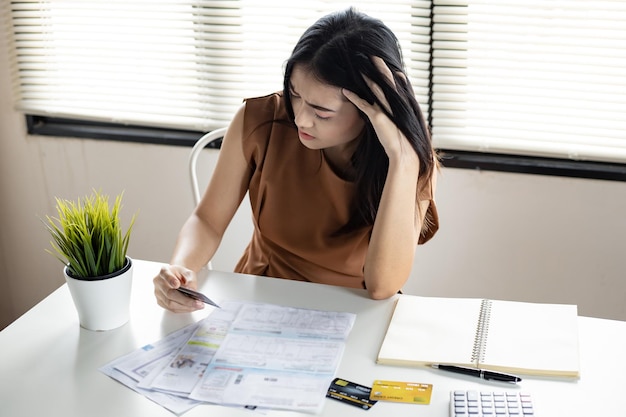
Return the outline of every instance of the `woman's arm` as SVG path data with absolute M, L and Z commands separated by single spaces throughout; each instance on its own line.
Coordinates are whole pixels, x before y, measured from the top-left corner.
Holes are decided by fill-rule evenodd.
M 413 265 L 415 251 L 429 201 L 419 202 L 421 209 L 416 203 L 418 170 L 419 163 L 397 160 L 393 162 L 390 157 L 389 168 L 367 253 L 364 271 L 365 284 L 371 297 L 375 299 L 383 299 L 392 296 L 402 288 L 409 276 Z
M 216 167 L 208 185 L 198 205 L 184 224 L 179 234 L 171 259 L 171 263 L 187 267 L 192 270 L 197 271 L 209 262 L 217 249 L 227 227 L 233 217 L 248 189 L 249 167 L 243 155 L 242 146 L 243 114 L 245 108 L 242 106 L 233 119 L 224 137 Z
M 155 293 L 159 305 L 174 312 L 187 312 L 202 308 L 202 304 L 180 294 L 175 289 L 182 285 L 196 288 L 195 277 L 196 273 L 209 262 L 218 248 L 224 233 L 247 191 L 250 171 L 248 164 L 243 155 L 242 146 L 244 104 L 235 115 L 223 139 L 217 164 L 213 174 L 200 202 L 183 225 L 178 235 L 169 265 L 164 266 L 154 279 Z
M 408 140 L 377 104 L 370 104 L 350 91 L 344 91 L 345 96 L 368 116 L 389 159 L 389 167 L 371 237 L 364 267 L 365 284 L 371 297 L 375 299 L 387 298 L 398 292 L 409 277 L 413 264 L 414 255 L 428 206 L 430 201 L 418 201 L 418 182 L 420 167 L 419 157 Z M 393 75 L 382 59 L 374 56 L 373 61 L 381 72 L 393 83 Z M 387 101 L 380 87 L 367 78 L 369 86 L 382 103 L 388 107 Z

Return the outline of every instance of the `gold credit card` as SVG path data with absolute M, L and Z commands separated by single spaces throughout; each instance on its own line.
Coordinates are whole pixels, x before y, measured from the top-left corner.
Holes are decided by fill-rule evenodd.
M 430 402 L 432 391 L 432 384 L 417 383 L 413 382 L 390 381 L 376 380 L 373 384 L 370 395 L 370 399 L 375 400 L 389 401 L 398 402 L 428 405 Z

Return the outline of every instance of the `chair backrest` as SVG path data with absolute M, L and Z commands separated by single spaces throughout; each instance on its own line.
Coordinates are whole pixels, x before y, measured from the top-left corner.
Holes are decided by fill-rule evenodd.
M 212 260 L 207 264 L 208 269 L 214 269 L 232 271 L 240 258 L 252 235 L 254 228 L 249 200 L 244 199 L 224 234 L 221 242 Z M 208 171 L 206 166 L 200 166 L 206 162 L 210 164 L 216 161 L 215 154 L 207 158 L 199 158 L 204 148 L 209 148 L 218 152 L 221 138 L 226 134 L 226 128 L 220 128 L 203 135 L 194 145 L 189 156 L 189 172 L 194 205 L 198 204 L 201 198 L 201 184 L 206 183 L 206 178 L 202 178 Z
M 223 127 L 223 128 L 216 129 L 204 135 L 196 142 L 191 151 L 189 158 L 189 172 L 192 190 L 192 194 L 194 201 L 194 206 L 199 203 L 201 196 L 198 180 L 197 167 L 197 162 L 202 150 L 210 144 L 210 143 L 220 141 L 226 133 L 227 128 Z

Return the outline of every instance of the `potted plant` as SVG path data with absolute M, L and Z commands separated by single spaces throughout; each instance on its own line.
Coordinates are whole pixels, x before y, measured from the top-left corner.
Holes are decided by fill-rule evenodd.
M 77 310 L 81 326 L 90 330 L 110 330 L 121 326 L 129 320 L 129 309 L 132 278 L 132 259 L 126 255 L 132 228 L 136 217 L 134 215 L 127 230 L 123 232 L 119 216 L 121 208 L 122 194 L 117 196 L 111 208 L 109 204 L 109 197 L 94 189 L 92 194 L 76 201 L 56 199 L 57 218 L 46 216 L 45 226 L 52 237 L 51 243 L 53 250 L 47 250 L 64 264 L 64 275 Z

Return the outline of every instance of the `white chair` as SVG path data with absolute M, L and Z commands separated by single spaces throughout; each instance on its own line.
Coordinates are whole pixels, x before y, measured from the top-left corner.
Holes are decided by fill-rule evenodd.
M 197 166 L 199 157 L 202 151 L 208 146 L 217 149 L 226 131 L 226 128 L 218 128 L 202 136 L 194 145 L 191 151 L 188 162 L 189 170 L 194 206 L 198 205 L 201 198 L 200 188 L 198 178 Z M 208 270 L 212 269 L 212 262 L 210 261 L 207 265 Z
M 189 171 L 194 202 L 194 206 L 199 203 L 201 196 L 200 190 L 198 182 L 197 165 L 198 159 L 203 149 L 213 142 L 215 142 L 214 148 L 220 148 L 216 143 L 220 143 L 226 132 L 227 128 L 223 127 L 214 130 L 204 135 L 196 142 L 191 151 L 189 158 Z
M 235 214 L 222 239 L 222 241 L 211 262 L 207 265 L 208 269 L 214 269 L 232 271 L 248 243 L 254 229 L 249 201 L 245 198 L 241 205 Z M 192 148 L 189 158 L 189 170 L 194 206 L 198 204 L 201 198 L 200 183 L 207 183 L 199 178 L 198 171 L 206 173 L 207 169 L 202 169 L 198 170 L 198 163 L 200 155 L 206 147 L 218 152 L 221 144 L 220 139 L 222 139 L 226 132 L 226 128 L 218 128 L 206 134 L 199 139 Z M 216 161 L 215 154 L 210 160 L 209 158 L 209 163 Z

